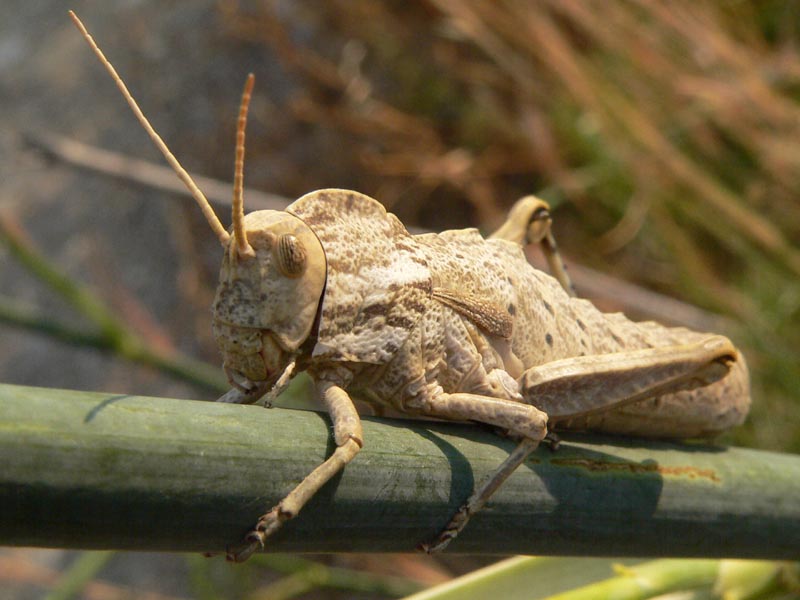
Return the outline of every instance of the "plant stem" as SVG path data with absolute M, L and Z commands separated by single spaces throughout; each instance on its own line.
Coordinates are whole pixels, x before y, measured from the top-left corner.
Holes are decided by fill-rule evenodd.
M 54 547 L 223 552 L 227 544 L 238 542 L 255 521 L 333 451 L 329 418 L 318 413 L 246 406 L 0 385 L 0 533 L 4 544 Z M 506 482 L 451 546 L 453 552 L 502 554 L 791 558 L 800 552 L 800 457 L 742 449 L 571 435 L 556 452 L 541 447 Z M 365 448 L 345 470 L 322 488 L 303 511 L 267 542 L 269 551 L 334 552 L 405 552 L 436 534 L 478 483 L 494 471 L 515 444 L 476 426 L 364 418 Z
M 87 552 L 81 553 L 62 575 L 59 584 L 46 596 L 46 600 L 68 600 L 79 595 L 86 585 L 93 580 L 113 556 L 115 552 L 107 551 Z
M 10 300 L 0 297 L 0 321 L 53 336 L 62 341 L 75 345 L 87 346 L 111 352 L 129 361 L 147 365 L 194 384 L 218 392 L 223 392 L 229 387 L 220 369 L 173 351 L 167 352 L 152 347 L 132 331 L 88 288 L 79 284 L 62 274 L 28 243 L 23 234 L 10 217 L 0 214 L 0 241 L 5 243 L 14 257 L 33 274 L 61 296 L 75 309 L 97 327 L 97 332 L 87 332 L 80 328 L 59 322 Z

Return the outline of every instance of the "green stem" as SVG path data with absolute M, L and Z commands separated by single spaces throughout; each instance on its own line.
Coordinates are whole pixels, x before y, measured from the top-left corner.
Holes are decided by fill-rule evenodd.
M 10 298 L 0 296 L 0 322 L 16 327 L 22 328 L 48 336 L 65 343 L 77 346 L 84 346 L 107 351 L 111 349 L 110 341 L 103 335 L 86 331 L 52 319 L 38 311 L 32 309 L 17 302 Z
M 598 598 L 613 598 L 617 600 L 643 600 L 671 592 L 692 589 L 713 584 L 719 570 L 720 560 L 685 560 L 663 559 L 631 567 L 618 567 L 618 576 L 549 597 L 547 600 L 594 600 Z
M 313 412 L 4 385 L 0 386 L 0 539 L 4 544 L 53 547 L 224 552 L 226 545 L 238 542 L 260 517 L 333 451 L 329 418 Z M 449 552 L 553 555 L 795 558 L 800 537 L 800 457 L 742 449 L 569 435 L 555 452 L 540 447 L 505 483 L 452 544 Z M 476 426 L 368 418 L 363 420 L 365 447 L 343 472 L 322 488 L 301 513 L 267 542 L 270 552 L 407 552 L 439 531 L 475 486 L 497 468 L 515 444 Z
M 105 566 L 115 553 L 110 551 L 99 551 L 95 552 L 82 552 L 69 568 L 65 570 L 58 585 L 46 595 L 46 600 L 68 600 L 79 595 L 88 583 L 92 581 Z
M 112 338 L 102 333 L 92 333 L 50 318 L 37 311 L 21 305 L 13 300 L 0 296 L 0 322 L 50 336 L 65 343 L 110 352 L 129 361 L 150 366 L 175 377 L 210 390 L 221 393 L 227 390 L 229 386 L 220 369 L 204 362 L 193 359 L 178 352 L 165 352 L 154 349 L 137 337 L 125 332 Z
M 396 597 L 400 597 L 415 593 L 425 586 L 410 580 L 398 577 L 376 575 L 362 571 L 338 567 L 333 567 L 314 561 L 291 555 L 279 554 L 256 555 L 252 561 L 257 565 L 290 575 L 297 580 L 302 580 L 312 588 L 323 587 L 361 593 L 372 593 Z M 252 598 L 273 598 L 274 590 L 261 589 L 254 593 Z M 276 584 L 291 586 L 276 581 Z
M 180 379 L 187 381 L 213 391 L 221 393 L 227 391 L 230 387 L 220 368 L 192 358 L 176 351 L 165 352 L 154 349 L 137 338 L 128 340 L 124 347 L 113 348 L 118 355 L 130 361 L 147 365 Z
M 4 242 L 14 257 L 33 274 L 64 298 L 69 304 L 98 328 L 99 332 L 86 332 L 78 328 L 56 321 L 7 299 L 0 298 L 0 321 L 50 335 L 70 344 L 86 346 L 112 352 L 129 361 L 151 366 L 171 375 L 199 386 L 218 392 L 224 392 L 228 387 L 226 380 L 219 369 L 175 351 L 166 352 L 154 349 L 132 331 L 87 288 L 78 284 L 60 272 L 28 244 L 7 218 L 0 216 L 0 241 Z
M 130 336 L 120 322 L 93 293 L 57 270 L 45 257 L 31 247 L 9 221 L 6 216 L 0 219 L 0 241 L 4 242 L 10 252 L 26 269 L 65 299 L 71 306 L 98 326 L 102 336 L 120 345 Z

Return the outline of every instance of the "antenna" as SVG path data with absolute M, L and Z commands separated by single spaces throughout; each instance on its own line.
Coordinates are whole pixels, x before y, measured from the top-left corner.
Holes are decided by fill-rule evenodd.
M 168 148 L 163 140 L 156 132 L 142 112 L 121 78 L 94 41 L 83 24 L 74 12 L 70 9 L 69 14 L 72 20 L 94 52 L 111 76 L 136 117 L 144 128 L 156 146 L 162 153 L 167 161 L 186 186 L 200 207 L 204 216 L 217 237 L 224 247 L 228 243 L 230 236 L 221 223 L 204 195 Z
M 243 258 L 250 258 L 255 256 L 255 252 L 247 239 L 244 224 L 243 179 L 244 154 L 245 150 L 245 132 L 248 109 L 254 83 L 254 76 L 251 72 L 247 77 L 241 99 L 237 123 L 235 159 L 234 184 L 232 210 L 233 234 L 239 256 Z

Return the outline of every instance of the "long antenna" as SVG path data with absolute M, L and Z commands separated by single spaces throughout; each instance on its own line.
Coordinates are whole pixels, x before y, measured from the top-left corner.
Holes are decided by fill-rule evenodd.
M 70 10 L 69 15 L 76 26 L 101 62 L 109 73 L 137 118 L 156 146 L 162 153 L 170 165 L 186 186 L 200 207 L 204 216 L 217 237 L 224 246 L 228 243 L 230 236 L 221 223 L 204 195 L 168 148 L 162 139 L 150 124 L 111 63 L 107 59 L 92 38 L 83 24 L 74 12 Z
M 243 173 L 245 146 L 245 131 L 249 104 L 254 84 L 254 76 L 251 72 L 247 77 L 241 99 L 237 123 L 235 159 L 234 186 L 232 208 L 233 233 L 237 251 L 240 257 L 255 257 L 255 252 L 247 239 L 244 224 L 243 179 Z

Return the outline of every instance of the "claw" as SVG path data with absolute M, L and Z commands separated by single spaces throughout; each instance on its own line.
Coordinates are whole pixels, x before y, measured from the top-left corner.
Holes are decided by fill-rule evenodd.
M 547 444 L 548 448 L 553 452 L 558 451 L 561 441 L 560 437 L 554 432 L 548 431 L 542 441 Z
M 254 529 L 245 536 L 244 543 L 237 547 L 228 547 L 226 553 L 227 560 L 231 562 L 243 562 L 249 559 L 256 551 L 264 549 L 265 545 L 266 534 L 258 529 Z
M 252 545 L 256 545 L 260 547 L 260 549 L 264 550 L 266 536 L 265 532 L 257 528 L 246 535 L 245 541 Z
M 448 528 L 438 535 L 436 539 L 431 543 L 421 543 L 417 545 L 416 550 L 428 554 L 433 554 L 443 551 L 457 535 L 459 530 L 453 530 L 449 525 Z
M 250 533 L 259 535 L 262 540 L 271 535 L 287 520 L 292 517 L 290 514 L 284 513 L 281 509 L 280 504 L 273 508 L 267 513 L 260 518 L 256 525 L 255 530 Z
M 260 521 L 258 526 L 254 529 L 247 533 L 242 544 L 235 546 L 228 546 L 226 549 L 226 559 L 230 562 L 244 562 L 250 558 L 256 551 L 264 549 L 265 545 L 266 535 L 263 531 L 259 529 Z
M 469 520 L 471 513 L 469 505 L 465 504 L 459 509 L 448 523 L 437 536 L 433 542 L 429 543 L 424 542 L 417 545 L 416 550 L 430 554 L 441 552 L 452 542 L 464 528 Z
M 226 552 L 227 560 L 234 562 L 244 562 L 257 551 L 265 549 L 265 541 L 271 535 L 281 526 L 284 521 L 292 516 L 281 511 L 280 505 L 278 505 L 260 518 L 257 523 L 254 529 L 247 533 L 242 544 L 233 548 L 229 547 Z

